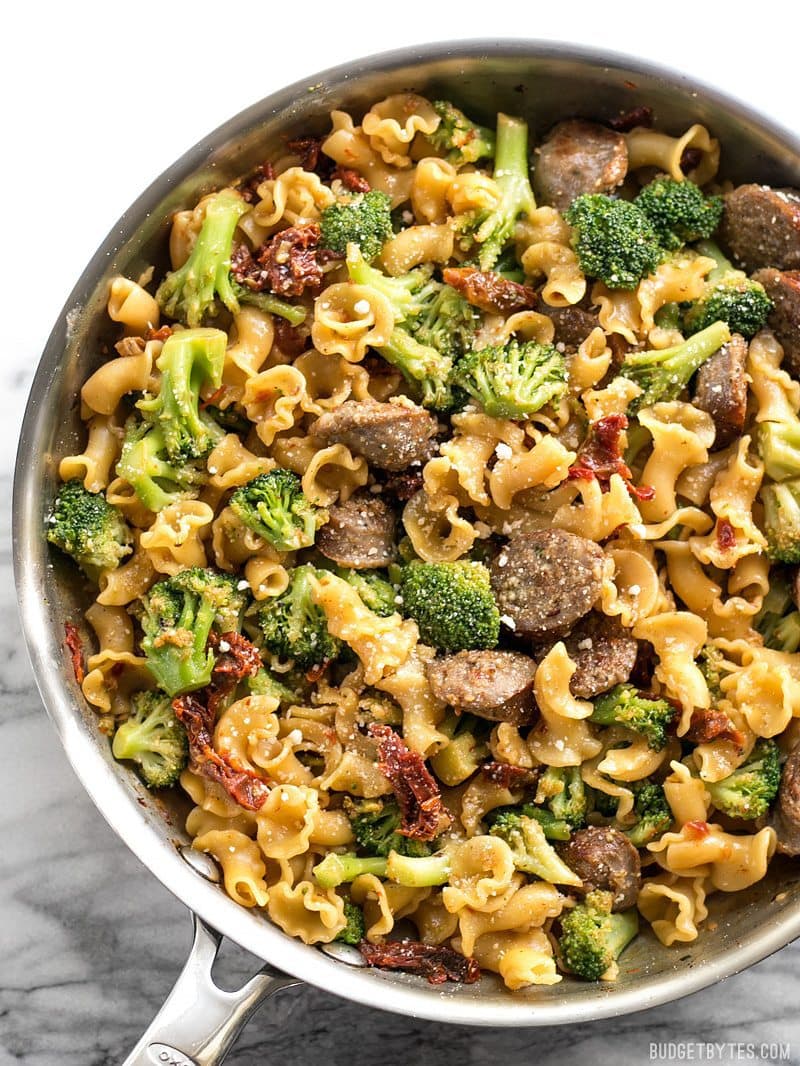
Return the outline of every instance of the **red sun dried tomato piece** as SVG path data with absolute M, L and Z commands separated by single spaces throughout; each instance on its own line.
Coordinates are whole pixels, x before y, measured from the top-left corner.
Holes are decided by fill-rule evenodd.
M 445 283 L 459 291 L 470 304 L 488 313 L 508 314 L 536 307 L 538 302 L 538 295 L 534 289 L 505 278 L 493 272 L 483 271 L 470 267 L 448 267 L 443 270 L 442 276 Z
M 370 736 L 378 741 L 379 769 L 390 782 L 399 804 L 402 817 L 399 832 L 410 838 L 420 840 L 432 840 L 450 824 L 450 817 L 443 805 L 438 784 L 426 766 L 421 755 L 410 750 L 400 736 L 388 726 L 371 723 L 368 730 Z
M 635 486 L 632 482 L 632 474 L 621 453 L 621 434 L 628 426 L 628 418 L 623 414 L 613 414 L 591 423 L 588 436 L 569 471 L 569 478 L 586 480 L 597 479 L 603 492 L 608 492 L 611 478 L 616 473 L 622 477 L 631 496 L 640 500 L 651 500 L 654 495 L 654 489 L 649 486 Z
M 373 944 L 363 939 L 358 947 L 368 966 L 420 974 L 426 977 L 431 984 L 440 984 L 450 981 L 468 984 L 476 982 L 480 976 L 480 969 L 476 960 L 461 955 L 451 948 L 443 945 L 435 946 L 416 941 L 389 941 L 379 944 Z

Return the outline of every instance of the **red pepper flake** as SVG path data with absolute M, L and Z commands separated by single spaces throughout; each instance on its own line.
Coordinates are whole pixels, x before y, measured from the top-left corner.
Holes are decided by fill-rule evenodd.
M 195 694 L 188 694 L 173 699 L 172 706 L 177 718 L 185 727 L 188 739 L 191 767 L 196 772 L 220 784 L 239 805 L 248 810 L 255 811 L 262 807 L 270 792 L 269 786 L 259 777 L 251 772 L 234 766 L 228 758 L 218 753 L 213 747 L 213 731 L 216 715 L 211 698 L 205 706 Z
M 707 743 L 717 739 L 730 740 L 740 750 L 744 749 L 745 737 L 734 725 L 728 716 L 721 710 L 714 708 L 713 709 L 695 710 L 692 715 L 689 729 L 685 735 L 685 739 L 698 744 Z
M 481 766 L 481 771 L 491 782 L 508 789 L 520 788 L 534 784 L 539 774 L 533 770 L 498 761 L 490 761 Z
M 698 840 L 702 839 L 709 835 L 710 831 L 708 823 L 703 820 L 696 820 L 685 823 L 685 827 L 689 835 Z
M 638 127 L 651 128 L 653 121 L 653 109 L 646 105 L 639 105 L 609 120 L 607 124 L 610 128 L 618 132 L 624 133 Z
M 164 342 L 173 334 L 173 328 L 167 325 L 163 325 L 157 329 L 150 328 L 145 332 L 145 341 L 159 341 Z
M 224 395 L 227 389 L 227 385 L 221 385 L 207 398 L 209 399 L 200 402 L 200 409 L 204 410 L 210 406 L 215 406 Z
M 469 303 L 488 313 L 508 314 L 527 309 L 535 308 L 538 303 L 538 295 L 533 288 L 512 281 L 490 271 L 482 271 L 472 267 L 448 267 L 443 270 L 442 275 L 444 282 L 460 292 Z
M 366 178 L 353 169 L 337 166 L 333 171 L 331 175 L 331 181 L 336 179 L 340 180 L 345 187 L 352 192 L 363 193 L 369 192 L 371 187 Z
M 76 682 L 80 685 L 83 683 L 86 675 L 83 656 L 83 641 L 77 628 L 73 623 L 68 621 L 64 624 L 65 634 L 65 643 L 68 649 Z
M 421 755 L 410 750 L 399 735 L 388 726 L 371 722 L 368 728 L 369 735 L 378 741 L 379 769 L 390 782 L 399 804 L 402 816 L 400 833 L 413 839 L 422 840 L 432 840 L 447 828 L 451 820 L 443 805 L 438 784 L 427 768 Z
M 449 981 L 468 984 L 476 982 L 480 977 L 480 969 L 476 960 L 459 954 L 452 948 L 442 945 L 437 946 L 409 940 L 386 942 L 374 945 L 363 939 L 358 947 L 366 963 L 371 967 L 415 973 L 426 977 L 430 984 L 437 985 Z
M 623 414 L 613 414 L 591 423 L 588 436 L 581 448 L 575 463 L 570 467 L 569 474 L 570 479 L 590 480 L 596 478 L 600 484 L 602 493 L 609 491 L 611 475 L 618 474 L 622 477 L 631 496 L 642 501 L 651 500 L 656 492 L 651 486 L 635 486 L 632 482 L 632 473 L 622 457 L 620 440 L 621 434 L 628 426 L 628 418 Z
M 736 545 L 736 532 L 731 522 L 725 518 L 720 518 L 717 523 L 716 536 L 719 547 L 723 551 L 727 551 L 733 549 Z

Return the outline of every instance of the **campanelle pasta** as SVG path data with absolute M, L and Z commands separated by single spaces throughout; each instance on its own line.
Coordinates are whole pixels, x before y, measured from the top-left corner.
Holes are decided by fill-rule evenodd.
M 399 91 L 357 113 L 336 109 L 322 138 L 297 138 L 259 168 L 173 215 L 169 244 L 170 272 L 112 279 L 106 309 L 116 331 L 79 391 L 85 435 L 57 464 L 62 487 L 46 521 L 48 539 L 77 562 L 97 592 L 84 617 L 66 621 L 66 641 L 76 680 L 120 761 L 129 761 L 149 788 L 180 787 L 191 801 L 185 833 L 219 865 L 226 894 L 308 945 L 344 941 L 370 965 L 417 970 L 435 982 L 494 973 L 511 992 L 580 979 L 613 981 L 630 964 L 620 950 L 642 926 L 667 948 L 699 937 L 713 892 L 735 893 L 765 877 L 773 853 L 800 854 L 800 818 L 792 806 L 800 767 L 800 615 L 792 564 L 800 561 L 800 351 L 791 311 L 771 314 L 786 282 L 781 261 L 786 194 L 756 184 L 713 196 L 721 144 L 699 123 L 677 136 L 646 126 L 565 121 L 532 146 L 524 119 L 501 114 L 489 129 L 448 102 Z M 585 916 L 616 940 L 585 939 Z M 754 280 L 737 263 L 776 268 Z M 768 220 L 754 249 L 754 216 Z

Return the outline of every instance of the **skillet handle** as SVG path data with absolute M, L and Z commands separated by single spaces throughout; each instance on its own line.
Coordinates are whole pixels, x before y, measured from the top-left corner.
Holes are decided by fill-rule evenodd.
M 221 935 L 193 913 L 194 937 L 189 957 L 164 1004 L 122 1066 L 216 1066 L 224 1060 L 245 1025 L 262 1002 L 279 990 L 302 983 L 266 966 L 237 991 L 227 992 L 219 988 L 213 981 L 211 970 L 223 939 Z

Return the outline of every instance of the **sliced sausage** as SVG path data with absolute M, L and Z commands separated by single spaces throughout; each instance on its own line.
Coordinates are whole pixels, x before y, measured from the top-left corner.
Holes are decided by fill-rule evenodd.
M 730 341 L 709 358 L 698 370 L 695 383 L 694 405 L 711 415 L 715 426 L 714 451 L 726 447 L 743 433 L 747 402 L 747 380 L 745 370 L 748 348 L 747 342 L 740 334 L 733 334 Z
M 490 569 L 492 585 L 501 614 L 510 618 L 518 635 L 540 640 L 562 636 L 568 633 L 574 624 L 590 610 L 600 594 L 604 556 L 602 549 L 595 543 L 582 537 L 556 528 L 521 534 L 511 539 L 493 561 Z
M 536 671 L 536 662 L 527 655 L 514 651 L 470 650 L 434 659 L 426 668 L 429 682 L 436 697 L 459 710 L 493 721 L 505 721 L 517 726 L 530 723 L 536 710 L 533 694 L 533 684 Z
M 784 353 L 783 367 L 795 378 L 800 378 L 800 270 L 782 271 L 772 268 L 767 268 L 757 272 L 753 279 L 761 283 L 774 303 L 774 307 L 768 319 L 768 324 L 783 347 Z
M 573 834 L 570 840 L 560 851 L 563 861 L 582 879 L 585 892 L 598 889 L 611 892 L 613 896 L 612 911 L 622 911 L 635 907 L 641 884 L 641 863 L 638 851 L 623 833 L 611 827 L 588 827 Z
M 800 192 L 793 189 L 774 189 L 766 185 L 749 184 L 738 187 L 724 197 L 725 206 L 718 237 L 737 263 L 749 272 L 766 267 L 788 270 L 800 268 Z
M 348 401 L 334 410 L 323 414 L 310 428 L 310 434 L 327 445 L 337 443 L 343 444 L 377 468 L 393 471 L 402 471 L 412 463 L 425 461 L 431 454 L 431 439 L 437 431 L 437 421 L 429 412 L 409 402 Z
M 552 206 L 563 212 L 580 194 L 609 193 L 623 182 L 627 174 L 628 160 L 626 143 L 623 135 L 599 124 L 578 119 L 557 123 L 537 150 L 533 182 L 537 203 Z
M 323 555 L 342 566 L 359 570 L 383 567 L 392 562 L 396 557 L 395 534 L 396 519 L 393 511 L 380 497 L 367 493 L 356 493 L 344 503 L 329 508 L 329 522 L 321 527 L 316 536 L 316 545 Z
M 772 823 L 777 835 L 777 849 L 780 853 L 792 856 L 800 856 L 800 744 L 791 752 L 784 765 L 776 804 L 773 815 Z
M 570 681 L 570 688 L 573 695 L 582 699 L 590 699 L 629 679 L 637 660 L 638 643 L 618 621 L 600 613 L 593 612 L 577 624 L 564 641 L 570 659 L 575 663 L 576 669 Z M 538 658 L 542 658 L 553 645 L 536 647 L 535 653 Z
M 600 324 L 597 315 L 579 306 L 572 306 L 555 308 L 540 301 L 535 309 L 550 318 L 553 322 L 555 330 L 554 344 L 563 344 L 566 349 L 576 350 L 586 338 Z

